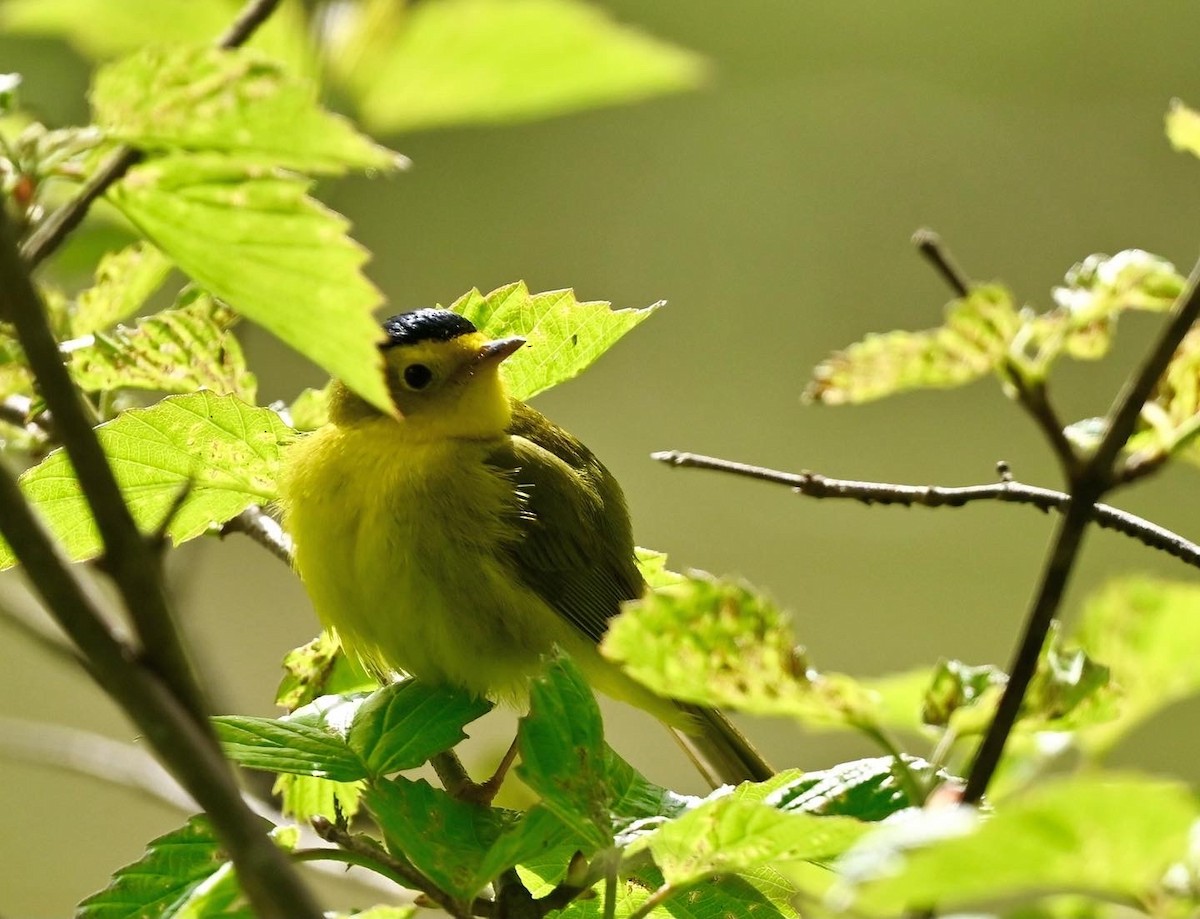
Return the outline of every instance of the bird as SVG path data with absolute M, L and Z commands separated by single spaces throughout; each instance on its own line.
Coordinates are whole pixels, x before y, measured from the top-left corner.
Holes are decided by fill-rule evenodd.
M 294 564 L 322 623 L 381 682 L 403 674 L 519 707 L 527 704 L 530 682 L 556 647 L 568 653 L 594 689 L 650 712 L 669 727 L 713 784 L 765 781 L 775 772 L 721 711 L 660 697 L 601 655 L 598 645 L 623 602 L 641 597 L 647 588 L 636 563 L 631 520 L 619 482 L 583 443 L 535 409 L 507 394 L 500 364 L 527 343 L 520 337 L 491 339 L 460 313 L 428 307 L 396 315 L 383 322 L 382 355 L 386 384 L 397 413 L 382 412 L 336 379 L 330 383 L 328 423 L 296 441 L 283 456 L 278 505 L 294 544 Z

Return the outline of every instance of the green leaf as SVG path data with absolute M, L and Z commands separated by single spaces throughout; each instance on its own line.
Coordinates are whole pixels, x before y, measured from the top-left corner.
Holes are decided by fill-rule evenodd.
M 1097 755 L 1103 755 L 1123 736 L 1167 706 L 1200 692 L 1200 668 L 1196 668 L 1195 649 L 1200 643 L 1200 588 L 1194 585 L 1143 578 L 1130 578 L 1115 582 L 1088 599 L 1075 639 L 1092 655 L 1106 663 L 1119 690 L 1114 721 L 1092 725 L 1076 736 L 1079 745 Z
M 910 389 L 955 387 L 969 383 L 1000 367 L 1008 355 L 1010 346 L 1022 323 L 1009 292 L 996 284 L 976 287 L 968 297 L 950 302 L 944 326 L 920 332 L 899 331 L 871 335 L 826 359 L 813 371 L 813 378 L 803 394 L 806 401 L 835 405 L 864 403 Z
M 1043 364 L 1063 352 L 1077 359 L 1097 359 L 1107 354 L 1118 317 L 1123 310 L 1166 311 L 1182 291 L 1185 280 L 1167 260 L 1135 248 L 1112 255 L 1094 254 L 1072 267 L 1065 276 L 1063 285 L 1054 288 L 1052 294 L 1058 308 L 1037 318 L 1031 328 L 1030 343 L 1034 345 Z
M 227 856 L 204 815 L 192 817 L 182 828 L 152 840 L 140 860 L 118 870 L 106 888 L 82 901 L 75 912 L 78 919 L 155 919 L 179 916 L 179 909 L 197 887 L 215 875 L 228 864 Z
M 379 688 L 379 682 L 367 674 L 356 661 L 341 652 L 338 642 L 325 630 L 308 644 L 289 651 L 283 662 L 285 674 L 276 693 L 276 703 L 291 712 L 313 701 L 320 696 L 369 691 Z
M 359 811 L 363 787 L 363 782 L 339 782 L 311 776 L 282 773 L 277 776 L 271 792 L 280 798 L 280 809 L 283 814 L 301 822 L 309 822 L 315 816 L 322 816 L 335 823 L 341 820 L 351 820 Z
M 505 827 L 482 855 L 476 867 L 470 886 L 480 889 L 509 868 L 546 857 L 551 853 L 557 853 L 557 866 L 564 870 L 574 852 L 578 850 L 581 840 L 554 812 L 541 805 L 535 805 L 526 812 L 512 825 Z
M 388 685 L 372 694 L 357 712 L 347 736 L 348 745 L 362 758 L 372 776 L 381 776 L 421 766 L 434 755 L 449 749 L 466 737 L 463 727 L 489 711 L 493 704 L 458 689 L 432 686 L 410 679 Z
M 572 290 L 560 290 L 531 295 L 523 282 L 517 282 L 497 289 L 484 296 L 474 289 L 453 303 L 449 309 L 466 317 L 483 333 L 493 338 L 520 336 L 527 339 L 527 344 L 501 364 L 501 370 L 510 393 L 516 398 L 526 400 L 552 386 L 576 376 L 612 346 L 619 338 L 646 319 L 662 304 L 658 303 L 643 309 L 612 310 L 609 303 L 601 301 L 578 302 Z
M 410 7 L 379 3 L 359 20 L 360 33 L 349 37 L 353 53 L 335 49 L 329 59 L 357 95 L 363 118 L 374 129 L 388 132 L 466 123 L 499 123 L 539 118 L 632 101 L 693 88 L 701 81 L 706 67 L 698 56 L 614 22 L 603 10 L 575 0 L 428 0 Z
M 417 914 L 417 908 L 413 906 L 401 906 L 379 905 L 363 910 L 357 910 L 351 913 L 337 912 L 328 915 L 332 915 L 333 919 L 411 919 Z
M 635 559 L 643 578 L 649 587 L 656 590 L 661 587 L 677 584 L 685 579 L 683 575 L 667 568 L 667 553 L 635 546 Z
M 158 249 L 145 242 L 137 242 L 117 252 L 108 252 L 102 257 L 96 270 L 94 284 L 79 295 L 71 312 L 71 334 L 77 337 L 108 328 L 117 322 L 135 314 L 164 282 L 171 268 L 171 263 Z
M 98 437 L 136 522 L 147 532 L 158 529 L 184 489 L 189 489 L 166 530 L 176 544 L 195 537 L 241 512 L 251 504 L 273 501 L 281 447 L 293 436 L 272 411 L 243 404 L 235 397 L 201 393 L 169 397 L 148 408 L 129 410 L 96 429 Z M 101 543 L 85 499 L 65 451 L 59 449 L 20 477 L 22 490 L 75 561 L 95 557 L 101 550 Z M 10 567 L 16 560 L 7 546 L 0 545 L 0 567 Z
M 1177 98 L 1172 100 L 1165 118 L 1166 134 L 1174 150 L 1181 152 L 1187 152 L 1200 157 L 1200 114 Z
M 799 812 L 783 812 L 765 804 L 728 794 L 717 794 L 700 806 L 664 824 L 649 838 L 648 846 L 667 883 L 679 888 L 687 887 L 713 875 L 748 871 L 786 861 L 829 861 L 843 853 L 867 831 L 867 825 L 850 817 L 822 816 Z
M 964 820 L 958 809 L 914 813 L 910 822 L 886 825 L 840 865 L 851 881 L 859 882 L 855 911 L 895 915 L 936 905 L 939 911 L 1002 897 L 1006 899 L 1047 890 L 1088 890 L 1094 894 L 1138 898 L 1152 891 L 1170 865 L 1185 854 L 1190 827 L 1200 813 L 1193 795 L 1182 784 L 1135 777 L 1092 774 L 1049 781 L 1028 795 L 1002 803 L 987 820 Z M 945 820 L 958 824 L 931 841 L 921 824 Z
M 211 720 L 227 755 L 236 762 L 249 768 L 316 777 L 341 782 L 353 782 L 367 777 L 370 773 L 366 765 L 344 740 L 333 733 L 303 722 L 239 716 L 217 716 Z
M 767 799 L 767 803 L 783 811 L 794 811 L 826 816 L 836 815 L 849 816 L 864 822 L 880 821 L 905 808 L 922 805 L 923 801 L 914 799 L 910 782 L 900 772 L 901 767 L 893 755 L 857 760 L 840 764 L 825 770 L 803 773 L 780 786 Z M 928 762 L 914 757 L 905 757 L 903 766 L 912 777 L 927 786 L 933 778 L 933 768 Z M 950 778 L 944 774 L 940 778 Z
M 487 852 L 510 819 L 500 811 L 460 801 L 423 780 L 412 781 L 399 777 L 392 780 L 378 780 L 369 784 L 365 796 L 365 804 L 382 829 L 389 851 L 408 860 L 443 889 L 462 901 L 469 902 L 487 882 L 478 880 L 479 868 Z
M 108 392 L 122 388 L 181 393 L 207 389 L 221 395 L 234 395 L 249 403 L 255 401 L 256 379 L 247 368 L 240 345 L 228 327 L 234 316 L 210 297 L 197 291 L 189 291 L 175 307 L 142 319 L 131 329 L 119 325 L 112 333 L 95 333 L 93 344 L 72 351 L 70 369 L 77 385 L 89 392 Z
M 142 233 L 165 252 L 201 286 L 339 378 L 383 412 L 394 412 L 384 380 L 377 344 L 383 333 L 371 315 L 381 296 L 361 272 L 366 253 L 346 236 L 347 222 L 305 195 L 309 182 L 268 167 L 254 167 L 213 155 L 167 156 L 138 166 L 108 192 L 109 198 Z
M 520 720 L 518 734 L 521 762 L 517 769 L 518 776 L 543 799 L 541 803 L 596 850 L 612 843 L 612 824 L 609 814 L 610 795 L 607 784 L 607 758 L 600 713 L 595 698 L 579 670 L 568 658 L 559 655 L 532 684 L 529 714 Z
M 315 430 L 328 422 L 329 384 L 321 389 L 305 388 L 289 407 L 290 423 L 297 431 L 306 432 Z
M 217 38 L 230 26 L 243 4 L 239 0 L 122 0 L 119 4 L 106 0 L 6 0 L 0 7 L 0 27 L 7 33 L 63 36 L 85 55 L 98 59 L 110 58 L 154 44 L 177 44 Z M 300 5 L 283 3 L 252 36 L 251 44 L 288 63 L 297 73 L 314 71 L 305 12 Z
M 367 170 L 396 168 L 402 160 L 357 132 L 348 121 L 319 107 L 315 83 L 288 77 L 279 65 L 251 48 L 224 51 L 208 46 L 171 46 L 146 47 L 132 56 L 99 69 L 90 92 L 94 118 L 108 137 L 151 152 L 195 151 L 259 157 L 299 172 L 341 174 L 348 169 Z
M 256 914 L 250 907 L 240 888 L 236 872 L 232 862 L 228 862 L 194 888 L 180 904 L 171 912 L 172 919 L 256 919 Z
M 1200 332 L 1193 330 L 1185 335 L 1144 406 L 1138 420 L 1138 432 L 1126 443 L 1126 450 L 1138 453 L 1141 459 L 1149 458 L 1145 454 L 1158 455 L 1176 453 L 1193 464 L 1200 462 L 1200 449 L 1195 438 L 1200 431 Z

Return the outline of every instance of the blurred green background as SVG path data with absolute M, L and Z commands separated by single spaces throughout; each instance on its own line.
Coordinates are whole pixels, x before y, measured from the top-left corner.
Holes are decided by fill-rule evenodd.
M 1194 35 L 1200 34 L 1200 3 L 1169 0 L 1148 4 L 1095 0 L 966 5 L 958 0 L 824 3 L 813 0 L 611 0 L 601 4 L 622 20 L 705 55 L 712 77 L 699 92 L 535 124 L 436 131 L 382 139 L 414 160 L 413 169 L 391 179 L 342 181 L 320 189 L 325 201 L 354 220 L 356 237 L 374 254 L 369 270 L 396 312 L 523 278 L 533 291 L 564 287 L 623 308 L 666 298 L 670 305 L 622 342 L 583 377 L 537 399 L 537 406 L 590 444 L 625 484 L 640 544 L 669 552 L 673 565 L 746 576 L 794 612 L 797 631 L 817 667 L 872 676 L 952 657 L 1005 664 L 1053 522 L 1032 510 L 1003 504 L 933 512 L 799 499 L 777 487 L 658 466 L 647 457 L 654 450 L 681 449 L 844 477 L 945 485 L 991 481 L 1000 458 L 1023 480 L 1057 485 L 1054 467 L 1032 427 L 989 380 L 956 392 L 914 394 L 859 408 L 804 408 L 798 398 L 809 371 L 823 356 L 870 331 L 935 325 L 949 293 L 908 243 L 920 225 L 938 229 L 972 276 L 1003 279 L 1030 303 L 1049 305 L 1049 289 L 1072 263 L 1093 252 L 1145 247 L 1187 268 L 1196 254 L 1199 163 L 1169 150 L 1161 120 L 1172 95 L 1200 104 Z M 59 917 L 180 819 L 179 812 L 93 780 L 0 758 L 0 915 Z M 190 544 L 171 563 L 187 626 L 226 711 L 269 714 L 281 654 L 316 631 L 306 598 L 290 572 L 247 540 Z M 85 679 L 3 630 L 0 715 L 135 739 L 131 728 Z M 23 100 L 52 126 L 83 121 L 87 65 L 57 41 L 0 36 L 0 70 L 24 74 Z M 1065 417 L 1100 415 L 1154 327 L 1155 319 L 1131 316 L 1109 361 L 1064 369 L 1053 385 Z M 1115 763 L 1197 779 L 1194 707 L 1177 707 L 1123 744 Z M 1134 570 L 1190 579 L 1194 573 L 1117 535 L 1093 532 L 1068 598 L 1068 614 L 1098 582 Z M 699 791 L 680 753 L 646 716 L 611 707 L 612 743 L 655 781 Z M 778 765 L 817 768 L 872 751 L 855 737 L 803 734 L 787 723 L 759 721 L 746 726 Z M 1178 468 L 1118 496 L 1118 504 L 1195 537 L 1194 471 Z M 248 327 L 244 337 L 269 401 L 322 382 L 321 373 Z M 477 748 L 491 754 L 511 725 L 501 717 Z M 4 602 L 22 602 L 14 578 L 6 579 Z

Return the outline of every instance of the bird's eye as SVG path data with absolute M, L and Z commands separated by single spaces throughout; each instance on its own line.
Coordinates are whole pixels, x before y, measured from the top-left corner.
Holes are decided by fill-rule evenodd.
M 428 366 L 421 364 L 411 364 L 404 369 L 403 376 L 404 382 L 407 387 L 414 391 L 419 391 L 429 385 L 433 378 L 433 374 Z

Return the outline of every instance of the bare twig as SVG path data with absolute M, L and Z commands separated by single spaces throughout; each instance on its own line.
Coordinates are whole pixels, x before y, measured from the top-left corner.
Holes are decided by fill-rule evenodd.
M 922 228 L 913 233 L 912 242 L 918 249 L 919 253 L 929 261 L 958 297 L 966 297 L 970 294 L 971 283 L 968 276 L 959 267 L 945 246 L 939 234 L 928 228 Z
M 259 505 L 253 505 L 225 523 L 221 530 L 221 537 L 234 533 L 243 533 L 266 548 L 277 558 L 290 566 L 292 562 L 293 544 L 291 537 L 275 519 L 269 515 Z
M 1119 452 L 1128 439 L 1144 404 L 1184 336 L 1200 315 L 1200 265 L 1198 261 L 1174 306 L 1171 317 L 1146 359 L 1121 392 L 1109 412 L 1106 433 L 1090 458 L 1072 479 L 1069 504 L 1056 534 L 1018 647 L 1000 703 L 974 759 L 963 795 L 963 803 L 974 804 L 982 798 L 996 769 L 1030 683 L 1036 671 L 1038 659 L 1070 575 L 1095 504 L 1104 493 L 1120 481 L 1116 463 Z
M 142 153 L 134 148 L 122 145 L 114 149 L 104 163 L 83 186 L 75 198 L 52 213 L 29 238 L 21 248 L 21 255 L 31 271 L 55 250 L 82 221 L 93 203 L 142 159 Z M 242 46 L 260 25 L 273 13 L 281 0 L 250 0 L 230 27 L 215 43 L 218 48 L 229 50 Z
M 897 505 L 909 507 L 960 507 L 973 502 L 988 500 L 1030 505 L 1044 511 L 1065 512 L 1071 500 L 1068 493 L 1019 483 L 1007 477 L 994 484 L 956 487 L 905 485 L 837 479 L 810 472 L 792 473 L 685 452 L 666 451 L 652 454 L 653 458 L 673 466 L 714 470 L 788 486 L 806 497 L 852 499 L 866 504 Z M 1171 531 L 1142 518 L 1106 504 L 1095 504 L 1090 511 L 1091 520 L 1103 528 L 1113 530 L 1135 539 L 1149 547 L 1169 554 L 1192 566 L 1200 567 L 1200 546 Z

